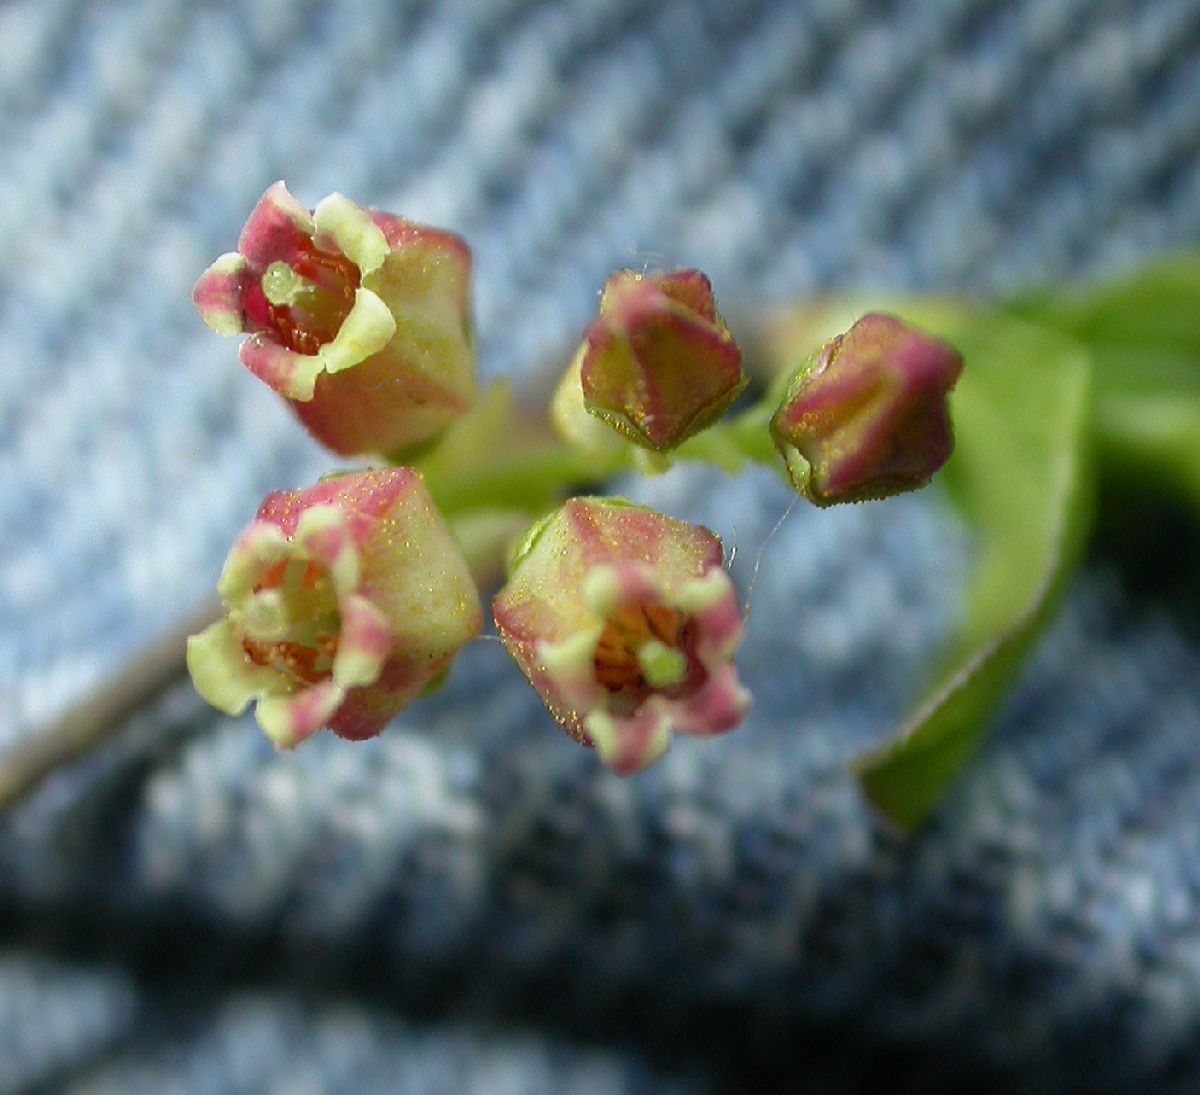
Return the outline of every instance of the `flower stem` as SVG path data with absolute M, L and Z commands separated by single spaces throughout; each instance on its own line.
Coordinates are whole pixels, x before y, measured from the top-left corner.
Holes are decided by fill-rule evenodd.
M 0 752 L 0 813 L 32 793 L 55 770 L 86 754 L 121 729 L 131 715 L 185 674 L 184 650 L 186 638 L 219 618 L 219 605 L 213 602 L 192 614 L 125 661 L 114 675 L 48 722 L 21 736 L 15 744 Z

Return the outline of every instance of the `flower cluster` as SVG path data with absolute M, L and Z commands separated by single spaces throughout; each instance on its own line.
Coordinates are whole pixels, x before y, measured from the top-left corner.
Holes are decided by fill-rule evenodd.
M 509 576 L 491 605 L 498 636 L 560 726 L 618 774 L 637 772 L 661 756 L 675 733 L 710 737 L 736 728 L 751 708 L 733 663 L 743 632 L 742 614 L 718 538 L 709 530 L 614 497 L 561 498 L 577 483 L 634 466 L 664 468 L 701 430 L 716 427 L 747 387 L 740 350 L 718 310 L 708 278 L 697 270 L 613 273 L 553 401 L 551 417 L 563 440 L 544 445 L 520 419 L 491 422 L 504 400 L 478 401 L 470 300 L 471 253 L 459 237 L 329 195 L 310 212 L 276 182 L 253 210 L 235 251 L 220 257 L 200 278 L 193 297 L 202 317 L 218 334 L 248 334 L 238 353 L 243 364 L 280 395 L 314 437 L 340 456 L 372 455 L 382 466 L 330 476 L 308 489 L 271 493 L 235 543 L 218 582 L 225 616 L 188 642 L 188 664 L 197 690 L 219 710 L 238 715 L 253 701 L 259 726 L 280 747 L 293 747 L 324 727 L 349 740 L 375 736 L 412 700 L 441 681 L 456 655 L 484 624 L 477 581 L 516 522 L 533 526 L 510 552 Z M 949 455 L 951 434 L 944 399 L 962 364 L 952 349 L 891 317 L 867 316 L 793 376 L 769 426 L 796 489 L 819 504 L 881 496 L 923 484 Z M 538 519 L 548 489 L 563 504 Z

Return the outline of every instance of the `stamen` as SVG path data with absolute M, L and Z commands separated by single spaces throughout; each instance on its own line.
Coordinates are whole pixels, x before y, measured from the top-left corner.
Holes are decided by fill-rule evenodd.
M 634 697 L 653 689 L 668 688 L 682 683 L 688 674 L 688 657 L 682 648 L 686 622 L 679 610 L 660 604 L 648 603 L 628 607 L 612 614 L 606 621 L 593 656 L 593 667 L 597 682 L 611 693 L 624 693 Z
M 676 610 L 663 605 L 650 603 L 640 607 L 650 632 L 661 642 L 670 646 L 678 646 L 683 622 L 681 614 Z
M 279 587 L 282 583 L 289 564 L 289 560 L 281 560 L 270 567 L 264 574 L 260 582 L 255 588 L 255 592 L 265 589 L 271 589 Z
M 316 649 L 296 643 L 285 641 L 267 644 L 261 644 L 246 636 L 242 644 L 247 654 L 254 663 L 273 669 L 302 686 L 318 683 L 329 676 L 328 668 L 320 667 L 321 652 Z

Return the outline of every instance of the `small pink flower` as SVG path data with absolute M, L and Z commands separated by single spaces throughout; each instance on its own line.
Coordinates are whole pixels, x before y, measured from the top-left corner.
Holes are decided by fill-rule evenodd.
M 233 546 L 217 586 L 228 615 L 188 641 L 188 667 L 197 691 L 216 708 L 235 716 L 257 699 L 256 718 L 266 734 L 281 747 L 293 747 L 324 726 L 348 740 L 373 737 L 439 674 L 481 627 L 482 610 L 473 579 L 417 472 L 402 468 L 333 476 L 305 490 L 271 493 Z
M 869 313 L 823 347 L 818 356 L 793 377 L 770 426 L 776 445 L 785 458 L 793 485 L 815 504 L 822 505 L 884 497 L 923 486 L 950 456 L 954 443 L 946 397 L 961 373 L 963 359 L 953 347 L 889 315 Z
M 671 449 L 720 417 L 745 386 L 739 349 L 717 309 L 708 277 L 695 269 L 644 275 L 626 269 L 610 275 L 602 295 L 599 314 L 587 330 L 573 369 L 578 368 L 586 410 L 638 445 L 661 453 Z
M 312 435 L 338 454 L 395 452 L 431 439 L 472 403 L 477 388 L 470 314 L 471 257 L 467 245 L 455 235 L 361 207 L 339 194 L 328 195 L 310 214 L 279 181 L 266 191 L 244 227 L 237 251 L 220 256 L 195 285 L 194 300 L 204 320 L 221 335 L 250 334 L 238 353 L 245 367 L 285 398 Z
M 735 729 L 749 711 L 750 696 L 740 684 L 732 661 L 744 631 L 735 591 L 722 565 L 722 545 L 711 532 L 624 501 L 577 497 L 535 527 L 519 549 L 510 580 L 494 600 L 494 615 L 501 639 L 557 721 L 576 740 L 595 747 L 602 762 L 623 775 L 640 770 L 658 758 L 669 745 L 673 729 L 704 737 Z

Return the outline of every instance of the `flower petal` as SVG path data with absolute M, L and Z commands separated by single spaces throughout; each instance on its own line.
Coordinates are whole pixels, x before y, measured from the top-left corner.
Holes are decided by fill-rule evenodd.
M 245 258 L 251 268 L 261 272 L 273 261 L 291 262 L 299 249 L 306 247 L 314 231 L 313 215 L 289 193 L 283 181 L 277 181 L 263 194 L 247 221 L 239 239 L 238 250 Z
M 632 774 L 645 768 L 661 757 L 670 745 L 672 735 L 670 718 L 648 703 L 631 717 L 615 717 L 601 711 L 590 713 L 584 721 L 584 727 L 602 763 L 617 773 L 623 775 Z
M 338 607 L 341 621 L 340 636 L 332 670 L 334 680 L 344 688 L 369 685 L 377 681 L 384 665 L 394 646 L 393 636 L 387 619 L 382 611 L 361 595 L 353 594 L 339 601 Z
M 321 346 L 317 356 L 327 372 L 334 374 L 357 365 L 386 347 L 396 332 L 396 319 L 377 294 L 368 289 L 360 287 L 356 290 L 354 303 L 333 340 Z
M 246 636 L 259 643 L 273 643 L 286 639 L 288 633 L 289 615 L 286 599 L 280 589 L 265 589 L 252 594 L 240 605 L 236 614 L 239 626 Z
M 292 748 L 305 740 L 325 725 L 337 711 L 345 696 L 344 689 L 330 680 L 287 694 L 266 696 L 259 700 L 255 712 L 256 720 L 263 731 L 279 748 Z
M 314 505 L 302 514 L 296 526 L 294 542 L 305 554 L 327 570 L 339 600 L 357 589 L 360 575 L 358 556 L 345 515 L 335 504 Z
M 198 281 L 193 291 L 193 300 L 205 323 L 217 334 L 228 336 L 242 333 L 245 328 L 241 297 L 245 281 L 247 265 L 243 256 L 236 252 L 228 252 L 211 264 Z
M 732 582 L 724 569 L 714 566 L 705 574 L 686 583 L 674 596 L 674 604 L 697 619 L 699 626 L 698 646 L 703 654 L 717 661 L 731 659 L 740 644 L 744 629 L 740 607 Z
M 553 690 L 557 706 L 587 709 L 602 701 L 600 690 L 595 681 L 594 664 L 595 651 L 602 633 L 602 625 L 598 624 L 580 631 L 561 642 L 540 642 L 535 646 L 541 670 Z
M 661 589 L 648 565 L 636 562 L 627 562 L 609 566 L 596 566 L 588 572 L 583 583 L 584 599 L 588 606 L 597 616 L 605 617 L 622 606 L 659 599 Z
M 241 714 L 252 700 L 280 686 L 280 675 L 267 667 L 256 665 L 246 653 L 238 633 L 228 620 L 220 620 L 187 641 L 186 656 L 187 666 L 197 692 L 211 705 L 230 716 Z
M 247 527 L 234 543 L 218 580 L 217 589 L 226 605 L 248 596 L 271 566 L 291 555 L 292 549 L 286 537 L 278 528 L 268 522 L 256 521 Z
M 239 350 L 239 359 L 249 371 L 285 398 L 306 403 L 313 399 L 316 380 L 324 367 L 319 356 L 304 355 L 291 350 L 263 334 L 256 334 L 244 342 Z
M 752 705 L 751 695 L 740 683 L 733 665 L 723 664 L 713 668 L 706 683 L 690 695 L 671 702 L 670 719 L 676 730 L 695 736 L 713 736 L 735 729 L 746 717 Z
M 390 248 L 383 231 L 363 208 L 336 191 L 320 201 L 314 209 L 313 218 L 316 232 L 331 239 L 346 257 L 353 261 L 364 276 L 379 268 L 388 256 Z

